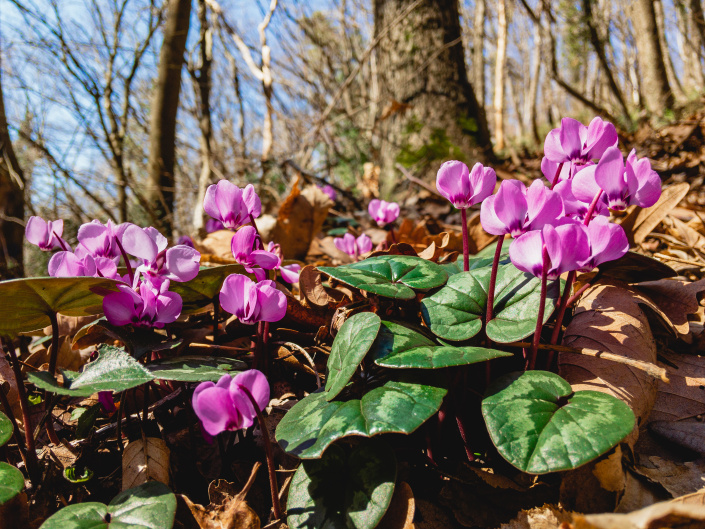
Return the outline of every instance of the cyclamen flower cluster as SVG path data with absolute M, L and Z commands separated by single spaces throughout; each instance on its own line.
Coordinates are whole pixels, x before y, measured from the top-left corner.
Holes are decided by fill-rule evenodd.
M 243 190 L 224 179 L 208 188 L 204 201 L 204 209 L 209 215 L 229 229 L 238 229 L 231 241 L 231 249 L 234 259 L 245 267 L 245 270 L 255 276 L 256 282 L 245 276 L 234 274 L 227 277 L 222 286 L 219 298 L 221 307 L 237 317 L 242 323 L 249 324 L 260 322 L 275 322 L 281 320 L 286 314 L 287 303 L 285 294 L 278 290 L 275 282 L 267 279 L 267 270 L 280 270 L 283 278 L 291 283 L 298 280 L 299 265 L 282 266 L 281 251 L 278 245 L 270 243 L 268 250 L 264 250 L 262 241 L 254 225 L 254 220 L 261 212 L 261 202 L 252 185 L 249 185 Z
M 71 277 L 82 276 L 103 277 L 123 282 L 118 287 L 119 291 L 104 296 L 103 307 L 108 321 L 116 325 L 132 324 L 136 326 L 161 327 L 176 320 L 181 313 L 182 301 L 179 295 L 168 291 L 171 281 L 186 282 L 197 276 L 201 254 L 192 247 L 183 244 L 168 248 L 168 240 L 153 227 L 143 228 L 130 223 L 115 225 L 110 221 L 104 224 L 97 220 L 82 225 L 77 233 L 78 244 L 74 252 L 62 237 L 63 221 L 45 221 L 39 217 L 30 217 L 26 227 L 26 239 L 45 251 L 61 248 L 49 261 L 48 272 L 51 277 Z M 128 275 L 120 276 L 117 269 L 121 255 L 128 269 Z M 137 258 L 134 271 L 127 255 Z
M 437 186 L 440 192 L 460 209 L 481 202 L 481 224 L 488 233 L 501 236 L 511 235 L 514 239 L 509 249 L 509 255 L 516 268 L 539 277 L 545 272 L 548 279 L 555 279 L 567 271 L 589 271 L 603 263 L 623 256 L 630 248 L 622 226 L 608 222 L 609 209 L 620 211 L 631 205 L 648 207 L 656 203 L 660 195 L 660 179 L 646 158 L 638 160 L 633 150 L 625 162 L 617 145 L 618 139 L 614 126 L 596 117 L 587 127 L 570 118 L 563 118 L 560 128 L 552 130 L 548 135 L 544 147 L 545 157 L 542 164 L 543 173 L 551 185 L 547 187 L 541 180 L 534 181 L 528 188 L 519 180 L 503 180 L 496 194 L 489 196 L 497 181 L 493 171 L 477 163 L 470 172 L 465 164 L 455 161 L 443 163 L 438 173 Z

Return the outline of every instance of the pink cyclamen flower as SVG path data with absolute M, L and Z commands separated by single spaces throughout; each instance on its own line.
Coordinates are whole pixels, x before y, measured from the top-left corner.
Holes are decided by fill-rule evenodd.
M 48 266 L 48 272 L 51 277 L 74 277 L 89 276 L 87 277 L 97 276 L 97 269 L 95 260 L 90 254 L 78 255 L 70 251 L 61 251 L 54 254 L 50 260 Z
M 141 273 L 152 282 L 158 288 L 160 282 L 166 279 L 181 282 L 185 282 L 195 278 L 199 271 L 200 253 L 193 248 L 183 245 L 178 245 L 167 249 L 168 240 L 153 227 L 141 228 L 135 225 L 130 225 L 125 229 L 121 239 L 126 252 L 143 260 L 135 271 L 135 282 Z
M 130 224 L 124 223 L 117 226 L 113 224 L 110 220 L 104 225 L 98 219 L 91 222 L 84 224 L 79 228 L 77 236 L 79 242 L 85 249 L 89 253 L 94 257 L 100 257 L 114 259 L 120 257 L 120 251 L 117 240 Z
M 564 214 L 563 204 L 559 195 L 545 186 L 541 180 L 535 180 L 528 189 L 523 183 L 517 180 L 504 180 L 500 185 L 498 192 L 484 200 L 481 207 L 481 224 L 484 230 L 490 234 L 499 235 L 509 234 L 513 237 L 517 237 L 529 231 L 539 229 L 548 223 L 553 222 Z
M 99 403 L 101 404 L 105 412 L 111 414 L 117 411 L 113 397 L 113 391 L 99 391 L 98 394 Z
M 211 218 L 207 220 L 205 227 L 207 233 L 213 233 L 213 232 L 226 229 L 222 222 L 219 220 Z
M 207 189 L 203 205 L 206 213 L 215 219 L 221 221 L 225 228 L 234 230 L 251 221 L 249 217 L 256 218 L 261 214 L 261 202 L 252 184 L 247 185 L 244 190 L 226 180 L 222 180 Z
M 476 163 L 470 172 L 466 164 L 455 160 L 443 162 L 437 174 L 436 186 L 440 194 L 446 198 L 458 209 L 464 209 L 481 202 L 493 193 L 497 179 L 494 169 L 488 167 L 486 168 L 480 163 Z
M 542 229 L 528 232 L 513 241 L 509 249 L 509 255 L 512 262 L 518 269 L 541 278 L 544 269 L 543 254 L 543 248 L 547 250 L 548 257 L 547 268 L 547 279 L 556 280 L 562 273 L 579 269 L 584 262 L 589 258 L 590 247 L 589 249 L 587 230 L 582 223 L 569 219 L 563 219 L 555 226 L 547 223 Z
M 187 246 L 195 249 L 195 245 L 193 240 L 190 236 L 186 235 L 181 235 L 177 240 L 177 245 L 182 245 Z
M 622 226 L 612 223 L 605 217 L 597 217 L 586 227 L 590 251 L 589 257 L 581 263 L 580 271 L 585 272 L 589 272 L 602 263 L 618 259 L 625 255 L 629 250 L 629 242 Z
M 370 237 L 365 234 L 362 234 L 356 238 L 350 233 L 345 233 L 343 237 L 334 239 L 334 243 L 337 249 L 349 255 L 357 260 L 360 255 L 370 252 L 373 246 Z
M 246 225 L 238 230 L 231 240 L 231 249 L 233 256 L 238 263 L 242 264 L 247 272 L 256 274 L 255 275 L 259 282 L 265 278 L 265 274 L 263 270 L 269 270 L 278 269 L 281 263 L 280 259 L 276 254 L 262 249 L 261 241 L 254 227 L 250 225 Z
M 655 204 L 661 196 L 661 181 L 659 175 L 651 169 L 649 160 L 644 158 L 638 161 L 634 149 L 630 153 L 625 164 L 622 154 L 618 147 L 610 147 L 605 152 L 597 165 L 585 168 L 577 174 L 573 180 L 572 191 L 577 199 L 586 202 L 591 202 L 599 191 L 603 191 L 599 201 L 607 205 L 612 210 L 621 211 L 632 205 L 643 207 L 649 207 Z
M 103 311 L 108 321 L 112 324 L 121 326 L 131 324 L 138 327 L 151 327 L 162 328 L 166 324 L 174 322 L 180 315 L 182 308 L 182 299 L 178 294 L 168 291 L 170 280 L 163 280 L 158 289 L 147 281 L 140 282 L 136 291 L 128 286 L 121 286 L 119 292 L 111 292 L 103 298 Z
M 250 393 L 261 412 L 268 405 L 270 392 L 269 385 L 264 374 L 257 370 L 252 369 L 240 373 L 233 378 L 227 374 L 222 376 L 216 384 L 210 381 L 199 384 L 194 391 L 192 402 L 194 411 L 201 422 L 205 431 L 211 436 L 215 436 L 224 431 L 235 431 L 252 426 L 254 419 L 257 415 L 250 399 L 244 390 Z
M 278 269 L 283 280 L 290 284 L 297 283 L 299 280 L 301 265 L 297 263 L 293 263 L 286 265 L 282 264 L 275 269 Z M 270 241 L 268 244 L 268 251 L 276 255 L 283 263 L 283 254 L 280 245 Z
M 255 283 L 244 275 L 232 274 L 226 278 L 221 289 L 219 298 L 221 307 L 238 318 L 243 324 L 253 324 L 260 321 L 273 322 L 279 321 L 286 315 L 287 303 L 285 294 L 277 289 L 274 281 L 266 280 Z
M 28 241 L 37 246 L 43 251 L 50 251 L 54 249 L 61 248 L 65 250 L 69 248 L 68 244 L 62 239 L 64 221 L 62 219 L 55 221 L 46 221 L 40 217 L 36 216 L 31 216 L 26 223 L 25 236 Z
M 326 186 L 316 186 L 331 199 L 331 201 L 335 202 L 337 198 L 337 193 L 333 187 L 328 184 L 324 185 Z
M 368 206 L 368 211 L 372 218 L 376 221 L 379 226 L 394 222 L 399 215 L 400 211 L 399 204 L 392 202 L 388 202 L 378 199 L 373 199 Z
M 589 209 L 590 203 L 582 201 L 576 198 L 572 191 L 574 180 L 562 180 L 552 190 L 562 198 L 565 215 L 576 220 L 584 221 Z M 604 202 L 598 201 L 591 216 L 593 219 L 599 215 L 609 216 L 609 210 Z
M 618 145 L 618 136 L 614 125 L 596 116 L 587 127 L 573 118 L 562 118 L 560 127 L 549 132 L 544 142 L 544 154 L 551 161 L 557 163 L 566 163 L 571 162 L 578 166 L 602 157 L 603 153 L 610 147 Z

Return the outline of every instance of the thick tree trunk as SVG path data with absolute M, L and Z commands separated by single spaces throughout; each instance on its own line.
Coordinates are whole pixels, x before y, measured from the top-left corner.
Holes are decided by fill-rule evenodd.
M 638 57 L 643 89 L 643 94 L 647 109 L 654 115 L 662 116 L 665 110 L 673 107 L 673 96 L 667 79 L 666 70 L 660 44 L 653 0 L 632 0 L 631 7 L 632 21 L 634 26 L 636 43 L 639 53 Z
M 430 180 L 434 177 L 441 162 L 450 159 L 461 159 L 471 164 L 491 158 L 492 154 L 485 116 L 478 104 L 467 75 L 462 46 L 457 0 L 374 0 L 375 34 L 379 35 L 388 26 L 392 26 L 377 48 L 380 77 L 381 115 L 378 121 L 382 140 L 380 155 L 382 196 L 391 196 L 399 179 L 396 164 L 401 164 Z M 391 25 L 410 4 L 418 4 L 409 14 L 396 24 Z
M 24 276 L 23 259 L 24 223 L 24 177 L 15 155 L 9 134 L 8 125 L 5 112 L 1 78 L 0 81 L 0 224 L 0 279 L 10 279 Z
M 669 49 L 665 27 L 665 18 L 662 0 L 654 0 L 654 7 L 659 38 L 669 85 L 673 91 L 675 99 L 682 102 L 687 99 L 674 68 Z
M 506 77 L 507 24 L 507 20 L 505 0 L 499 0 L 497 3 L 498 25 L 497 48 L 495 66 L 493 107 L 494 121 L 494 135 L 495 147 L 500 150 L 504 148 L 504 96 Z
M 473 46 L 473 80 L 477 101 L 481 109 L 485 109 L 485 68 L 484 51 L 485 29 L 484 31 L 486 9 L 485 0 L 476 0 L 475 5 L 472 40 Z
M 148 179 L 147 198 L 151 220 L 167 237 L 171 237 L 173 230 L 173 216 L 175 189 L 175 179 L 174 174 L 176 119 L 179 101 L 182 68 L 185 61 L 184 55 L 190 20 L 191 0 L 169 0 L 167 19 L 164 30 L 157 79 L 152 101 L 150 120 L 150 146 L 148 166 Z

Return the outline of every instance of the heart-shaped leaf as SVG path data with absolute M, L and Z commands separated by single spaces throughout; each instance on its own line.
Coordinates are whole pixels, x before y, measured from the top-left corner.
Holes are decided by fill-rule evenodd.
M 60 313 L 70 316 L 88 316 L 102 313 L 102 301 L 105 294 L 116 289 L 117 281 L 103 278 L 81 277 L 42 277 L 11 280 L 0 282 L 0 298 L 3 302 L 0 306 L 0 334 L 12 334 L 36 330 L 50 325 L 49 314 Z
M 225 357 L 185 356 L 160 360 L 146 365 L 147 370 L 157 379 L 186 382 L 217 381 L 225 374 L 234 374 L 247 368 L 247 364 L 239 360 Z
M 448 274 L 438 265 L 430 261 L 418 257 L 394 255 L 382 255 L 348 265 L 336 267 L 319 267 L 320 271 L 339 281 L 359 289 L 383 296 L 399 299 L 413 299 L 416 295 L 413 289 L 425 290 L 443 285 L 448 278 Z
M 169 529 L 173 527 L 176 508 L 176 497 L 163 483 L 151 481 L 137 487 L 121 492 L 107 505 L 96 502 L 79 503 L 65 507 L 46 520 L 39 529 L 110 529 L 114 528 L 125 529 Z
M 342 325 L 334 340 L 327 365 L 328 369 L 328 377 L 326 382 L 325 389 L 329 401 L 336 397 L 344 388 L 350 380 L 375 340 L 381 324 L 379 316 L 370 312 L 364 312 L 353 315 Z
M 189 281 L 181 283 L 177 282 L 172 282 L 169 289 L 179 294 L 182 298 L 183 306 L 182 313 L 187 314 L 198 310 L 212 302 L 214 298 L 218 295 L 227 276 L 233 274 L 241 274 L 253 278 L 253 276 L 247 274 L 243 266 L 239 264 L 230 264 L 214 267 L 202 267 L 196 277 Z
M 0 462 L 0 505 L 12 499 L 24 489 L 24 477 L 21 471 L 12 465 L 4 462 Z
M 447 390 L 441 387 L 400 381 L 388 381 L 387 383 L 368 392 L 360 399 L 327 402 L 325 391 L 318 391 L 307 396 L 289 410 L 277 427 L 276 437 L 284 450 L 303 459 L 319 458 L 326 448 L 336 440 L 351 435 L 357 435 L 367 437 L 385 433 L 411 433 L 439 410 Z
M 491 438 L 501 455 L 509 462 L 522 471 L 534 474 L 541 474 L 577 468 L 611 449 L 632 431 L 635 421 L 633 412 L 624 402 L 610 395 L 595 391 L 573 391 L 569 383 L 554 373 L 541 371 L 531 371 L 522 373 L 511 373 L 500 378 L 491 385 L 482 403 L 482 413 Z
M 420 333 L 398 323 L 383 321 L 382 327 L 372 348 L 376 364 L 384 367 L 395 368 L 411 368 L 432 369 L 471 364 L 506 356 L 513 356 L 509 352 L 479 347 L 455 347 L 447 344 L 439 345 Z
M 469 270 L 473 270 L 486 267 L 491 267 L 493 262 L 493 257 L 471 257 L 469 260 Z M 456 261 L 441 264 L 440 266 L 447 272 L 449 276 L 463 272 L 463 260 L 461 255 Z M 507 259 L 499 262 L 504 263 L 508 262 Z
M 293 529 L 343 528 L 348 529 L 372 529 L 377 526 L 390 504 L 394 490 L 396 475 L 396 459 L 393 451 L 384 443 L 374 440 L 368 440 L 361 443 L 348 454 L 339 445 L 333 445 L 320 459 L 303 461 L 293 477 L 287 503 L 288 526 Z
M 4 413 L 0 412 L 0 447 L 7 443 L 12 436 L 13 431 L 13 427 L 12 423 L 8 417 Z M 2 391 L 1 387 L 0 391 Z
M 450 340 L 460 341 L 472 338 L 480 331 L 486 310 L 491 267 L 482 267 L 475 270 L 453 275 L 442 289 L 422 300 L 421 306 L 423 318 L 431 330 L 439 337 Z M 512 263 L 499 265 L 496 281 L 493 318 L 488 324 L 486 330 L 489 338 L 496 342 L 507 343 L 520 340 L 532 334 L 535 330 L 540 298 L 540 280 L 531 275 L 518 270 Z M 544 323 L 550 318 L 560 293 L 559 282 L 554 280 L 548 284 L 545 306 Z
M 153 380 L 154 376 L 138 362 L 121 349 L 111 346 L 101 346 L 98 359 L 88 364 L 81 373 L 66 370 L 62 372 L 65 382 L 63 386 L 47 372 L 35 372 L 27 374 L 29 381 L 41 389 L 61 395 L 78 396 L 89 396 L 100 391 L 110 391 L 117 392 L 132 388 Z

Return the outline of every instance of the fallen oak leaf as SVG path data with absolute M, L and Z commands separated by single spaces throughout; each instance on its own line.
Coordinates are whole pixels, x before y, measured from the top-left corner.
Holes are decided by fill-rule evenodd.
M 705 279 L 689 282 L 673 279 L 663 279 L 656 281 L 643 282 L 633 287 L 638 291 L 648 296 L 665 314 L 672 323 L 679 334 L 684 335 L 689 334 L 688 315 L 696 313 L 699 307 L 698 295 L 705 290 Z
M 328 294 L 322 284 L 322 274 L 313 265 L 306 265 L 301 269 L 299 277 L 299 285 L 301 294 L 307 302 L 320 307 L 327 307 L 330 302 L 334 300 Z
M 705 526 L 705 507 L 687 504 L 668 502 L 661 502 L 640 510 L 625 514 L 573 514 L 572 526 L 576 529 L 672 529 L 676 527 L 690 528 L 701 527 Z

